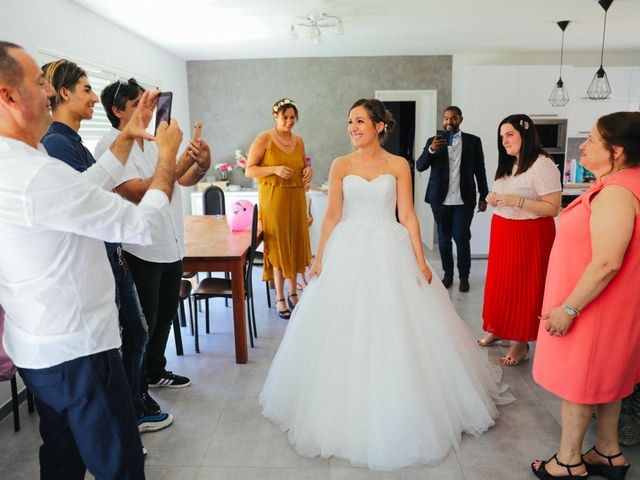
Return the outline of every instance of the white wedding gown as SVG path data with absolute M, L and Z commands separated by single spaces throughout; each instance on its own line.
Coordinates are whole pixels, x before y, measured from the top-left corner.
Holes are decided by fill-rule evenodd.
M 395 220 L 396 180 L 392 174 L 382 174 L 370 182 L 354 174 L 343 178 L 344 203 L 342 220 L 335 227 L 326 245 L 321 275 L 311 282 L 293 313 L 260 395 L 263 415 L 288 432 L 289 440 L 299 454 L 307 456 L 342 457 L 354 464 L 377 470 L 391 470 L 414 465 L 438 463 L 460 444 L 462 432 L 479 435 L 493 425 L 498 413 L 495 405 L 507 403 L 514 399 L 501 382 L 501 369 L 488 363 L 486 352 L 481 350 L 456 312 L 442 283 L 435 277 L 429 286 L 418 267 L 407 230 Z

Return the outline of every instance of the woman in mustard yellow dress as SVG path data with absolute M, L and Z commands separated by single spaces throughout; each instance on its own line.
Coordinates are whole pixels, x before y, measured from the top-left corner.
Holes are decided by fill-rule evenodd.
M 296 278 L 298 273 L 303 273 L 311 261 L 311 253 L 306 211 L 305 185 L 311 181 L 313 169 L 305 164 L 305 150 L 302 138 L 291 132 L 298 119 L 298 108 L 293 100 L 284 98 L 274 104 L 271 110 L 276 124 L 273 128 L 258 135 L 250 148 L 246 170 L 246 175 L 257 180 L 259 187 L 259 212 L 264 235 L 264 280 L 274 280 L 276 291 L 276 307 L 278 315 L 282 318 L 288 319 L 298 300 L 296 290 Z M 285 300 L 284 279 L 288 280 L 288 294 Z

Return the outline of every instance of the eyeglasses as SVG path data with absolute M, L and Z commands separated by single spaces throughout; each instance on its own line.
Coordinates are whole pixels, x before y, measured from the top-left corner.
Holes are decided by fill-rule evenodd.
M 115 107 L 116 104 L 117 96 L 119 92 L 121 86 L 127 86 L 132 85 L 141 88 L 137 81 L 136 82 L 135 78 L 130 78 L 127 82 L 123 82 L 118 80 L 118 86 L 114 94 L 112 103 Z

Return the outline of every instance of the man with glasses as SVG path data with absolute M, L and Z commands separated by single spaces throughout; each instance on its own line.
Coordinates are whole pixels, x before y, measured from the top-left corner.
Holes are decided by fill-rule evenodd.
M 143 129 L 152 115 L 157 98 L 155 92 L 143 95 L 128 125 L 95 164 L 80 173 L 39 149 L 37 145 L 51 123 L 50 98 L 56 94 L 32 57 L 15 44 L 0 41 L 0 176 L 0 302 L 5 310 L 3 345 L 30 391 L 34 394 L 40 419 L 40 479 L 83 480 L 87 467 L 94 477 L 104 480 L 138 480 L 144 478 L 144 459 L 128 386 L 118 349 L 121 343 L 115 301 L 115 288 L 103 241 L 150 244 L 164 238 L 171 223 L 169 207 L 175 175 L 175 156 L 183 134 L 175 123 L 161 125 L 156 135 L 159 157 L 154 178 L 145 196 L 137 207 L 108 191 L 118 183 L 135 139 L 152 137 Z
M 146 348 L 142 379 L 142 391 L 146 392 L 149 386 L 154 387 L 183 388 L 191 384 L 190 379 L 166 370 L 165 350 L 172 323 L 177 314 L 180 282 L 183 274 L 182 260 L 185 251 L 184 246 L 181 196 L 179 186 L 193 186 L 204 176 L 210 167 L 211 157 L 208 145 L 203 140 L 191 141 L 176 163 L 176 182 L 171 202 L 173 229 L 170 235 L 158 244 L 142 247 L 131 244 L 123 244 L 127 261 L 131 268 L 144 314 L 149 328 L 149 340 Z M 113 127 L 96 146 L 96 156 L 100 155 L 128 124 L 140 100 L 143 89 L 133 78 L 126 82 L 117 81 L 107 86 L 101 94 L 102 104 Z M 148 189 L 158 157 L 158 152 L 155 143 L 141 140 L 134 144 L 121 182 L 115 189 L 120 195 L 134 203 L 138 203 Z
M 84 172 L 96 162 L 93 156 L 83 144 L 78 132 L 82 121 L 92 119 L 95 104 L 99 101 L 89 82 L 85 71 L 74 63 L 63 59 L 42 66 L 45 78 L 54 88 L 55 96 L 51 97 L 51 102 L 54 120 L 41 142 L 51 156 L 59 159 L 80 172 Z M 146 408 L 140 391 L 141 373 L 143 356 L 147 341 L 147 328 L 131 273 L 124 257 L 121 244 L 107 242 L 105 245 L 115 281 L 116 293 L 115 301 L 118 306 L 122 340 L 121 352 L 126 375 L 130 386 L 140 432 L 148 432 L 157 431 L 167 427 L 173 422 L 173 415 L 161 412 L 151 412 Z

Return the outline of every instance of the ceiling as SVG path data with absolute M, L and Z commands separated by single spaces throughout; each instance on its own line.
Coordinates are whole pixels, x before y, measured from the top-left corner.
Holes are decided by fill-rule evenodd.
M 555 21 L 572 20 L 566 31 L 565 46 L 566 51 L 600 51 L 604 11 L 595 0 L 282 0 L 73 0 L 91 11 L 186 60 L 393 55 L 419 55 L 538 52 L 559 51 L 561 32 Z M 606 51 L 640 52 L 640 0 L 615 0 L 608 12 L 606 42 Z M 287 40 L 289 26 L 297 16 L 303 16 L 313 11 L 342 17 L 345 34 L 339 37 L 330 29 L 323 29 L 323 45 L 314 45 L 301 31 L 297 41 Z

